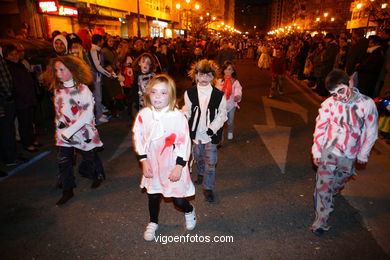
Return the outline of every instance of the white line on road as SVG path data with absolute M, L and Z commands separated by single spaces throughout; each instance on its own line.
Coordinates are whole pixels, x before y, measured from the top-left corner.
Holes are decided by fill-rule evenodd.
M 52 152 L 50 151 L 46 151 L 37 155 L 28 161 L 20 165 L 8 172 L 8 176 L 7 176 L 0 178 L 0 182 L 4 180 L 22 170 L 26 168 L 39 160 L 50 153 Z

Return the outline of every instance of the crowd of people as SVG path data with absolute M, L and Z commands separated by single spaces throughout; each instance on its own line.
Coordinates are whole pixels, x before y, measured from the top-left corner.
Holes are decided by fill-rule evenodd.
M 81 29 L 77 34 L 55 31 L 52 35 L 53 56 L 42 75 L 43 83 L 52 90 L 55 111 L 56 143 L 58 147 L 58 185 L 63 191 L 62 198 L 56 203 L 59 207 L 72 198 L 75 185 L 73 166 L 75 149 L 81 150 L 83 159 L 79 167 L 79 174 L 93 180 L 91 188 L 97 188 L 105 178 L 103 166 L 96 149 L 102 145 L 96 125 L 104 124 L 124 111 L 132 117 L 135 148 L 143 173 L 141 188 L 147 189 L 150 219 L 144 234 L 145 240 L 153 240 L 158 226 L 158 213 L 161 196 L 172 198 L 175 205 L 185 213 L 186 228 L 191 231 L 196 225 L 195 209 L 186 198 L 194 195 L 195 190 L 189 175 L 190 154 L 197 166 L 198 177 L 195 183 L 202 185 L 205 201 L 215 203 L 214 191 L 217 159 L 217 147 L 224 138 L 222 130 L 227 120 L 227 140 L 234 139 L 234 115 L 242 96 L 242 87 L 237 77 L 234 61 L 245 58 L 256 60 L 260 69 L 270 70 L 272 80 L 268 98 L 275 98 L 275 94 L 284 95 L 283 78 L 287 74 L 298 79 L 307 81 L 309 86 L 321 96 L 331 96 L 324 101 L 317 118 L 312 150 L 314 163 L 318 166 L 315 199 L 316 218 L 311 229 L 318 236 L 328 229 L 327 220 L 333 208 L 333 196 L 342 188 L 349 177 L 354 174 L 353 162 L 365 163 L 378 134 L 377 110 L 371 98 L 390 95 L 390 77 L 389 58 L 390 30 L 384 30 L 379 36 L 375 35 L 365 38 L 363 30 L 356 30 L 350 35 L 342 33 L 337 37 L 331 33 L 324 35 L 297 35 L 280 38 L 265 38 L 261 40 L 246 40 L 237 38 L 200 40 L 151 38 L 144 39 L 115 37 L 100 32 L 90 35 L 87 30 Z M 1 138 L 1 152 L 6 165 L 16 165 L 17 161 L 14 129 L 16 116 L 21 141 L 25 150 L 35 153 L 40 145 L 36 137 L 33 111 L 37 101 L 35 90 L 39 84 L 23 55 L 23 46 L 9 44 L 3 46 L 0 60 L 1 84 L 0 116 Z M 184 94 L 184 106 L 178 110 L 174 77 L 187 74 L 194 84 Z M 379 132 L 387 139 L 390 134 L 389 113 L 381 115 Z M 337 181 L 330 177 L 338 175 Z

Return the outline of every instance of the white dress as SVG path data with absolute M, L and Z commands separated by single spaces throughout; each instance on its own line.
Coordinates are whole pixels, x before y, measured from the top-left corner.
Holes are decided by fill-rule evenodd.
M 135 120 L 133 131 L 133 137 L 136 151 L 138 155 L 146 155 L 146 159 L 151 167 L 153 174 L 153 178 L 146 178 L 142 176 L 140 188 L 146 188 L 148 194 L 162 193 L 164 197 L 174 197 L 179 198 L 191 196 L 195 195 L 195 189 L 190 177 L 188 163 L 183 168 L 181 177 L 178 182 L 173 182 L 168 179 L 170 172 L 175 168 L 178 157 L 187 162 L 189 161 L 191 146 L 188 124 L 187 120 L 182 112 L 176 109 L 173 111 L 168 111 L 168 107 L 161 111 L 157 111 L 152 108 L 146 107 L 139 112 Z

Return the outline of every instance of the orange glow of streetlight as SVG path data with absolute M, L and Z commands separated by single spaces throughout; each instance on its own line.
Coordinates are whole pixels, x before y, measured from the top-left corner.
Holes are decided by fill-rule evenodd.
M 182 6 L 178 3 L 177 5 L 176 3 L 176 9 L 180 9 L 181 7 Z
M 198 4 L 196 4 L 195 7 L 196 10 L 199 10 L 200 9 L 200 5 Z
M 203 20 L 203 16 L 200 16 L 200 20 Z
M 386 9 L 387 7 L 387 3 L 385 3 L 381 5 L 382 10 L 383 9 Z
M 316 21 L 319 22 L 320 20 L 319 16 L 318 18 L 317 16 Z
M 211 14 L 208 12 L 205 14 L 208 16 Z
M 331 19 L 332 22 L 336 20 L 335 19 L 333 16 Z
M 186 3 L 189 4 L 190 2 L 190 0 L 186 0 Z
M 213 15 L 212 20 L 215 21 L 216 19 L 215 15 L 214 17 Z
M 360 2 L 359 4 L 357 4 L 356 8 L 359 9 L 363 6 L 362 5 Z
M 327 17 L 328 15 L 328 13 L 324 13 L 324 17 Z

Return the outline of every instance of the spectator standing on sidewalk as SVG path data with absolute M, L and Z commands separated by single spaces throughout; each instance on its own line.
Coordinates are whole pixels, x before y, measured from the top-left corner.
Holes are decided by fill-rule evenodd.
M 103 114 L 103 112 L 108 110 L 102 104 L 102 76 L 111 77 L 111 73 L 104 68 L 104 61 L 103 54 L 101 50 L 102 46 L 103 46 L 104 40 L 102 36 L 98 34 L 94 34 L 92 37 L 92 46 L 90 51 L 88 54 L 90 60 L 92 71 L 93 76 L 94 88 L 93 95 L 95 100 L 96 116 L 97 124 L 107 123 L 109 120 L 106 115 Z
M 359 28 L 352 32 L 352 44 L 347 55 L 346 64 L 346 70 L 349 76 L 351 76 L 356 70 L 356 65 L 360 63 L 363 59 L 366 53 L 368 46 L 368 39 L 364 37 L 364 29 Z
M 313 233 L 320 236 L 330 228 L 328 221 L 329 215 L 333 210 L 334 206 L 333 197 L 343 189 L 345 184 L 351 176 L 356 175 L 354 167 L 355 159 L 360 164 L 367 163 L 369 154 L 378 136 L 378 115 L 376 105 L 372 99 L 360 93 L 353 85 L 346 72 L 339 70 L 334 70 L 326 77 L 326 87 L 332 96 L 325 100 L 321 105 L 316 121 L 315 131 L 313 137 L 312 155 L 314 164 L 318 167 L 316 177 L 316 184 L 314 194 L 314 204 L 316 216 L 315 220 L 311 227 Z

